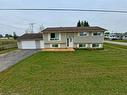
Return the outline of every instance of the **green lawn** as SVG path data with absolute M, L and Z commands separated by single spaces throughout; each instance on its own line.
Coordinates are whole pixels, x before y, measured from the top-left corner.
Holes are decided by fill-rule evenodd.
M 118 42 L 126 42 L 127 44 L 127 40 L 113 40 L 111 41 Z
M 127 47 L 114 45 L 106 44 L 105 45 L 105 49 L 103 50 L 78 50 L 74 52 L 41 52 L 37 53 L 30 57 L 20 62 L 11 68 L 1 73 L 0 74 L 0 93 L 3 93 L 3 95 L 11 95 L 11 93 L 16 93 L 16 95 L 127 95 Z

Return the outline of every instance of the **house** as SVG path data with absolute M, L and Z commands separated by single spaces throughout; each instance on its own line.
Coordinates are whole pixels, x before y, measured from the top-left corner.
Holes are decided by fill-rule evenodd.
M 123 36 L 123 34 L 121 33 L 111 33 L 109 36 L 109 40 L 122 40 Z
M 104 32 L 107 30 L 99 27 L 54 27 L 52 28 L 47 28 L 40 33 L 35 33 L 25 34 L 20 37 L 17 40 L 19 50 L 20 49 L 54 49 L 58 48 L 60 49 L 77 48 L 103 48 L 104 34 Z
M 121 39 L 126 40 L 127 40 L 127 32 L 123 34 L 123 38 Z

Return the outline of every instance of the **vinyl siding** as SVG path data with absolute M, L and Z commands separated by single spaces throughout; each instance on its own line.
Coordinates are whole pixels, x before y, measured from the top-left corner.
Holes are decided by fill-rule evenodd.
M 22 46 L 21 41 L 18 41 L 17 43 L 18 49 L 22 49 Z
M 92 33 L 87 34 L 90 36 L 79 36 L 78 32 L 77 34 L 76 32 L 74 35 L 74 43 L 103 43 L 104 39 L 104 34 L 103 36 L 104 33 L 102 35 L 102 36 L 92 36 Z

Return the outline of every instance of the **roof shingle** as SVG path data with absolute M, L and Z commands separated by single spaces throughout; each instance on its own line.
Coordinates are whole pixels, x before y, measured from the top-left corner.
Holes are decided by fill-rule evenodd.
M 43 37 L 42 33 L 28 33 L 24 34 L 21 36 L 16 39 L 18 40 L 26 40 L 39 39 L 43 39 Z
M 108 31 L 106 29 L 99 27 L 50 27 L 52 28 L 47 28 L 41 32 L 44 32 L 42 33 L 53 32 L 79 32 L 83 31 L 92 32 L 97 32 L 97 31 L 101 32 Z

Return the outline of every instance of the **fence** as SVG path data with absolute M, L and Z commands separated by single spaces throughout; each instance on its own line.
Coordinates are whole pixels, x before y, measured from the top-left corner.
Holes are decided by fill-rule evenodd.
M 8 44 L 6 45 L 0 45 L 0 51 L 9 49 L 13 48 L 17 48 L 17 44 Z

